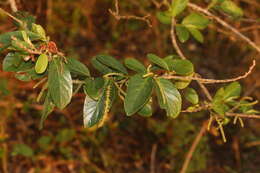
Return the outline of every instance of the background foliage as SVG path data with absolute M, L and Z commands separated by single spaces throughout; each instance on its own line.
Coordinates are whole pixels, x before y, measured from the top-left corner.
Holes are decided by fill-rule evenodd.
M 198 131 L 202 121 L 206 118 L 206 113 L 183 114 L 177 119 L 173 120 L 165 117 L 165 112 L 156 109 L 153 118 L 148 119 L 137 116 L 128 119 L 116 106 L 109 115 L 109 119 L 103 128 L 93 131 L 86 130 L 82 126 L 82 108 L 84 100 L 84 94 L 75 95 L 72 102 L 66 110 L 62 111 L 56 110 L 45 123 L 45 128 L 39 132 L 38 127 L 41 107 L 35 101 L 37 91 L 32 91 L 33 82 L 25 83 L 17 81 L 12 74 L 1 71 L 0 75 L 1 151 L 1 164 L 3 171 L 16 172 L 76 172 L 148 172 L 151 166 L 150 162 L 152 149 L 156 147 L 156 172 L 175 172 L 180 169 L 183 160 L 187 151 Z M 47 32 L 60 48 L 65 50 L 66 55 L 77 58 L 89 66 L 91 57 L 98 53 L 103 52 L 113 55 L 120 61 L 124 61 L 122 57 L 134 57 L 147 64 L 146 54 L 152 52 L 162 57 L 174 52 L 169 37 L 169 26 L 160 24 L 156 15 L 158 10 L 152 1 L 120 1 L 120 12 L 124 14 L 132 14 L 143 16 L 150 13 L 150 18 L 153 27 L 149 28 L 145 22 L 133 20 L 127 21 L 123 20 L 117 21 L 108 12 L 109 8 L 114 8 L 113 1 L 105 0 L 71 1 L 50 0 L 46 1 L 18 1 L 19 8 L 29 12 L 37 16 L 37 22 L 41 24 L 47 28 Z M 259 146 L 252 146 L 252 141 L 259 141 L 259 122 L 254 120 L 248 120 L 244 129 L 230 124 L 226 129 L 228 143 L 223 144 L 221 137 L 217 130 L 213 128 L 207 136 L 203 138 L 196 152 L 189 168 L 189 172 L 259 172 Z M 247 70 L 253 56 L 257 59 L 259 55 L 244 43 L 217 25 L 210 25 L 210 30 L 203 31 L 204 37 L 204 44 L 200 44 L 192 38 L 182 46 L 185 53 L 193 61 L 198 72 L 207 78 L 228 78 L 232 74 L 240 74 Z M 229 20 L 225 15 L 225 19 L 259 44 L 259 22 L 236 21 Z M 260 99 L 259 86 L 259 65 L 249 78 L 242 81 L 246 92 L 251 92 L 256 99 Z M 246 18 L 259 20 L 259 1 L 236 0 L 244 10 Z M 5 16 L 1 16 L 1 32 L 13 30 L 13 24 Z M 210 85 L 211 92 L 215 92 L 221 85 Z M 197 0 L 196 3 L 205 6 L 206 2 Z M 0 1 L 4 7 L 9 8 L 5 1 Z M 192 87 L 199 89 L 196 85 Z

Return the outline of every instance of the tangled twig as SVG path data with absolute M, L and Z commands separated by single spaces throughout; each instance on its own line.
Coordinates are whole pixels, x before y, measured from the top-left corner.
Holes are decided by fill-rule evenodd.
M 109 9 L 109 11 L 115 18 L 115 19 L 119 20 L 123 19 L 127 20 L 131 19 L 140 20 L 146 22 L 149 27 L 152 27 L 152 25 L 149 19 L 148 19 L 150 16 L 150 14 L 143 16 L 143 17 L 131 15 L 120 15 L 119 12 L 119 5 L 118 0 L 115 0 L 115 11 L 114 11 L 111 9 Z
M 211 13 L 207 10 L 200 7 L 195 4 L 191 3 L 188 3 L 188 6 L 194 10 L 199 12 L 203 13 L 213 19 L 220 24 L 226 28 L 230 30 L 239 37 L 245 41 L 250 45 L 256 50 L 260 53 L 260 47 L 259 47 L 252 41 L 247 37 L 240 32 L 236 29 L 220 18 Z

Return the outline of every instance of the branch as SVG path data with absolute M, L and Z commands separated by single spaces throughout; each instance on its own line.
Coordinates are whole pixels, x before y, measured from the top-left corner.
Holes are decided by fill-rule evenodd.
M 150 18 L 150 14 L 147 15 L 142 17 L 138 16 L 130 15 L 124 16 L 126 15 L 120 15 L 119 12 L 119 5 L 118 0 L 115 0 L 115 11 L 114 11 L 110 9 L 109 10 L 110 13 L 118 20 L 124 19 L 127 20 L 131 19 L 140 20 L 146 22 L 149 27 L 152 27 L 152 25 L 149 19 L 148 21 L 149 16 Z
M 251 40 L 240 32 L 235 28 L 230 25 L 220 18 L 211 13 L 207 10 L 200 7 L 195 4 L 191 3 L 188 3 L 188 6 L 194 10 L 205 14 L 206 15 L 210 17 L 216 21 L 223 26 L 230 30 L 236 35 L 253 47 L 256 51 L 260 53 L 260 47 L 259 47 Z
M 12 10 L 12 12 L 17 12 L 18 10 L 15 0 L 9 0 L 10 6 Z
M 236 81 L 246 78 L 250 73 L 251 75 L 252 71 L 254 68 L 256 64 L 255 60 L 253 60 L 253 64 L 251 65 L 249 69 L 244 75 L 240 76 L 239 76 L 235 78 L 220 80 L 210 79 L 206 79 L 198 77 L 194 76 L 196 77 L 185 76 L 187 77 L 181 76 L 174 76 L 168 75 L 162 76 L 163 78 L 168 79 L 172 79 L 185 80 L 189 81 L 190 80 L 195 80 L 205 84 L 222 83 L 227 83 Z
M 227 113 L 224 115 L 231 117 L 236 117 L 245 118 L 260 119 L 260 115 L 253 115 L 247 114 L 233 113 Z
M 175 19 L 173 16 L 171 26 L 171 38 L 173 46 L 176 50 L 179 56 L 183 59 L 187 59 L 182 52 L 179 46 L 178 45 L 175 33 L 175 28 L 174 30 L 175 26 L 176 22 L 175 23 Z M 205 86 L 204 84 L 203 84 L 199 81 L 197 81 L 202 90 L 208 99 L 209 100 L 211 101 L 212 100 L 212 96 L 210 94 L 208 90 Z
M 180 173 L 184 173 L 188 170 L 187 169 L 192 157 L 195 150 L 200 141 L 207 129 L 207 127 L 208 121 L 204 121 L 206 122 L 203 122 L 202 128 L 200 130 L 198 134 L 192 144 L 192 145 L 189 150 L 186 156 L 185 160 L 181 169 Z
M 178 55 L 183 59 L 187 59 L 182 52 L 179 46 L 178 45 L 175 33 L 175 26 L 176 24 L 175 19 L 176 18 L 172 17 L 171 26 L 171 30 L 170 34 L 171 32 L 171 37 L 172 43 L 177 52 Z

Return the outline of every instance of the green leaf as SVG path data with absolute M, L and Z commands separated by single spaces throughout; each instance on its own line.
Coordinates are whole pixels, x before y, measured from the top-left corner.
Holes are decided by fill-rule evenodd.
M 163 109 L 165 109 L 167 113 L 167 116 L 174 118 L 176 118 L 180 113 L 182 104 L 182 100 L 181 96 L 179 92 L 169 80 L 161 78 L 157 78 L 155 79 L 156 85 L 156 91 L 160 107 Z
M 153 88 L 153 81 L 151 77 L 143 78 L 144 77 L 140 74 L 139 74 L 132 76 L 129 81 L 126 93 L 124 104 L 125 111 L 128 117 L 132 115 L 141 109 L 149 100 L 151 96 Z
M 39 128 L 42 129 L 43 127 L 44 122 L 47 118 L 48 116 L 53 110 L 55 106 L 56 105 L 54 105 L 49 92 L 48 92 L 45 99 L 44 104 L 43 110 L 42 111 L 40 123 Z
M 207 26 L 210 22 L 207 18 L 200 14 L 196 13 L 191 13 L 191 14 L 187 16 L 183 19 L 182 24 L 183 25 L 188 28 L 203 29 L 207 27 Z
M 197 90 L 195 90 L 192 88 L 186 88 L 185 91 L 184 95 L 186 100 L 187 100 L 193 104 L 198 104 L 199 100 L 199 97 L 196 91 Z
M 25 157 L 32 157 L 34 154 L 34 152 L 31 147 L 25 144 L 15 144 L 13 148 L 12 153 L 13 156 L 20 155 L 24 156 Z
M 73 58 L 68 58 L 66 59 L 67 61 L 67 66 L 71 73 L 73 73 L 77 75 L 85 76 L 89 77 L 87 76 L 90 76 L 90 74 L 89 70 L 84 64 L 77 60 Z
M 15 74 L 15 77 L 19 80 L 25 82 L 31 81 L 32 80 L 30 75 L 26 73 L 24 74 Z
M 204 41 L 204 38 L 202 34 L 198 29 L 192 28 L 188 28 L 189 31 L 194 38 L 201 43 L 205 42 Z
M 85 81 L 84 90 L 86 94 L 90 97 L 95 100 L 99 100 L 98 99 L 100 95 L 100 91 L 101 89 L 104 85 L 104 79 L 102 78 L 97 78 L 93 79 L 87 78 Z
M 172 16 L 171 18 L 171 14 L 170 16 L 167 12 L 157 12 L 156 15 L 157 18 L 161 23 L 166 24 L 171 24 Z
M 113 82 L 114 81 L 108 80 L 110 81 L 106 81 L 106 83 L 104 89 L 103 89 L 101 97 L 96 101 L 91 98 L 87 95 L 86 96 L 84 104 L 83 112 L 84 112 L 83 116 L 84 126 L 87 127 L 92 127 L 96 125 L 98 126 L 101 122 L 107 115 L 111 108 L 113 102 L 116 96 L 116 88 Z
M 27 55 L 23 55 L 19 53 L 8 53 L 4 60 L 3 59 L 3 63 L 2 67 L 4 71 L 11 72 L 23 72 L 28 70 L 32 68 L 33 68 L 33 63 L 29 62 L 26 62 L 22 59 Z
M 48 66 L 48 61 L 49 63 L 48 56 L 45 54 L 41 54 L 38 58 L 36 62 L 35 69 L 35 70 L 37 74 L 41 74 L 45 72 Z
M 225 90 L 223 97 L 223 100 L 226 100 L 232 97 L 239 97 L 241 93 L 242 87 L 241 89 L 241 85 L 237 82 L 233 82 L 224 88 Z
M 171 64 L 172 68 L 171 71 L 175 71 L 177 73 L 175 74 L 186 76 L 190 75 L 194 73 L 194 67 L 192 63 L 189 60 L 175 59 L 172 62 L 172 66 Z
M 236 18 L 244 16 L 243 15 L 243 10 L 234 3 L 233 1 L 229 0 L 225 0 L 225 1 L 221 3 L 220 8 L 226 13 Z
M 147 56 L 150 61 L 160 67 L 164 69 L 169 70 L 169 68 L 166 62 L 161 58 L 154 54 L 148 54 Z
M 174 17 L 181 13 L 186 7 L 188 3 L 189 0 L 173 0 L 172 2 L 171 9 L 173 18 Z
M 124 64 L 125 62 L 126 67 L 134 71 L 141 73 L 146 73 L 146 69 L 144 65 L 137 60 L 133 58 L 126 58 Z
M 70 73 L 70 72 L 67 67 L 62 60 L 63 59 L 59 57 L 55 57 L 50 63 L 49 71 L 48 76 L 48 86 L 50 94 L 54 104 L 59 108 L 62 109 L 71 101 L 72 95 L 72 79 Z
M 76 133 L 74 129 L 70 129 L 66 128 L 61 130 L 60 130 L 57 135 L 55 139 L 56 141 L 62 143 L 62 142 L 66 142 L 70 141 L 75 137 Z
M 107 74 L 110 73 L 115 72 L 115 71 L 99 62 L 97 59 L 98 58 L 93 58 L 91 61 L 92 64 L 95 69 L 96 69 L 103 74 Z
M 230 108 L 226 105 L 224 100 L 223 97 L 225 95 L 225 91 L 223 87 L 219 89 L 216 93 L 213 99 L 212 103 L 212 107 L 215 112 L 221 115 L 224 115 L 229 109 Z
M 122 73 L 127 74 L 128 74 L 127 70 L 126 69 L 118 60 L 111 56 L 107 55 L 97 55 L 96 57 L 98 61 L 104 65 L 105 65 Z
M 176 26 L 176 31 L 178 38 L 180 41 L 180 42 L 184 43 L 185 42 L 189 39 L 190 35 L 188 30 L 184 27 L 179 25 Z
M 46 41 L 47 40 L 45 31 L 42 26 L 34 23 L 32 25 L 32 32 L 33 32 L 40 36 L 41 40 Z
M 19 39 L 15 39 L 17 40 L 12 40 L 11 43 L 11 49 L 15 49 L 16 51 L 20 51 L 24 53 L 25 53 L 29 52 L 27 51 L 30 50 L 31 46 L 30 44 L 26 42 Z
M 148 117 L 152 116 L 153 113 L 152 106 L 151 102 L 149 102 L 143 106 L 144 107 L 139 110 L 141 111 L 138 111 L 138 114 L 144 117 Z
M 29 37 L 31 41 L 35 41 L 40 39 L 40 37 L 36 34 L 32 32 L 23 30 L 19 31 L 17 31 L 5 33 L 0 35 L 0 52 L 2 51 L 11 45 L 11 41 L 12 41 L 11 37 L 16 37 L 16 38 L 21 40 L 23 39 L 23 35 L 22 32 L 26 32 Z

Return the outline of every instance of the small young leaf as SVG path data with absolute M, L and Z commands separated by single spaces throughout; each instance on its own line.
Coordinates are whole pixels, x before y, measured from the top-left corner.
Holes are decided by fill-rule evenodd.
M 166 13 L 168 12 L 157 12 L 156 15 L 157 19 L 163 24 L 171 24 L 172 17 L 171 16 Z
M 129 81 L 126 93 L 125 101 L 124 102 L 124 106 L 127 116 L 131 116 L 132 115 L 141 109 L 149 100 L 151 96 L 153 87 L 153 81 L 151 77 L 143 78 L 144 77 L 140 74 L 138 74 L 133 76 L 132 76 Z
M 180 42 L 184 43 L 185 42 L 189 39 L 190 35 L 188 30 L 183 26 L 177 25 L 176 27 L 176 31 L 178 38 L 180 41 Z
M 47 68 L 48 64 L 48 56 L 45 54 L 41 54 L 38 58 L 36 62 L 35 69 L 35 70 L 37 74 L 41 74 L 45 72 Z
M 126 69 L 118 60 L 111 56 L 107 55 L 97 55 L 96 58 L 99 62 L 107 66 L 120 72 L 125 74 L 129 74 L 128 73 Z
M 198 104 L 199 100 L 198 94 L 197 94 L 196 90 L 195 90 L 192 88 L 186 88 L 185 91 L 184 95 L 186 100 L 187 100 L 193 104 Z
M 161 78 L 157 78 L 155 79 L 156 87 L 156 91 L 160 107 L 163 109 L 165 109 L 167 113 L 167 116 L 175 118 L 178 116 L 181 110 L 182 102 L 181 96 L 179 92 L 169 80 Z
M 83 116 L 84 126 L 87 127 L 92 127 L 96 125 L 100 126 L 99 125 L 98 123 L 102 123 L 101 122 L 107 115 L 111 108 L 113 102 L 116 96 L 116 88 L 113 82 L 114 81 L 108 80 L 110 81 L 107 81 L 103 90 L 101 97 L 96 101 L 92 99 L 88 96 L 86 96 L 84 104 L 84 107 L 83 112 L 84 112 Z
M 126 67 L 130 69 L 139 73 L 146 73 L 146 69 L 144 65 L 137 60 L 133 58 L 127 58 L 126 60 L 125 58 L 125 63 Z
M 209 23 L 209 20 L 207 18 L 200 14 L 196 13 L 191 13 L 191 14 L 184 18 L 182 22 L 182 26 L 183 25 L 188 28 L 202 29 L 206 28 Z
M 147 56 L 150 61 L 160 67 L 164 69 L 169 70 L 169 68 L 166 62 L 161 58 L 154 54 L 148 54 Z
M 234 82 L 230 84 L 224 88 L 225 91 L 223 96 L 223 100 L 226 100 L 231 97 L 239 97 L 241 93 L 242 87 L 241 89 L 241 85 L 237 82 Z
M 233 1 L 229 0 L 225 0 L 225 1 L 221 3 L 220 8 L 226 13 L 234 17 L 235 18 L 242 17 L 243 15 L 243 10 L 234 3 Z
M 72 95 L 72 79 L 70 73 L 70 72 L 65 64 L 62 59 L 63 58 L 57 57 L 50 62 L 50 64 L 48 76 L 48 88 L 52 99 L 54 104 L 60 109 L 62 109 L 67 106 L 67 104 L 71 101 Z
M 194 67 L 192 63 L 189 60 L 175 59 L 172 62 L 172 69 L 170 69 L 174 71 L 179 75 L 187 76 L 190 75 L 194 73 Z
M 172 2 L 171 9 L 173 18 L 174 17 L 181 13 L 186 7 L 188 3 L 189 0 L 173 0 Z
M 41 25 L 35 24 L 33 22 L 32 27 L 32 31 L 40 36 L 40 38 L 44 41 L 48 40 L 46 39 L 46 35 L 45 31 Z
M 212 102 L 212 107 L 215 112 L 221 115 L 224 115 L 229 109 L 230 108 L 226 105 L 224 100 L 223 97 L 225 95 L 225 91 L 223 87 L 219 89 L 218 90 L 215 95 Z
M 71 73 L 73 73 L 77 75 L 85 76 L 89 77 L 87 76 L 90 76 L 90 74 L 89 70 L 84 64 L 77 60 L 73 58 L 67 58 L 67 66 Z
M 192 28 L 188 28 L 189 31 L 194 38 L 201 43 L 205 42 L 204 41 L 204 38 L 202 34 L 198 29 Z

